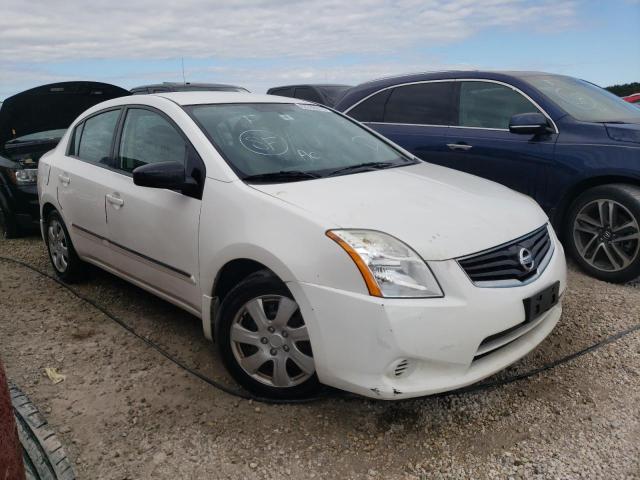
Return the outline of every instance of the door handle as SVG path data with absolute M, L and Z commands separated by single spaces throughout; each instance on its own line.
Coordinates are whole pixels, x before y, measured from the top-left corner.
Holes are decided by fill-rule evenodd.
M 117 207 L 120 207 L 124 205 L 124 200 L 121 198 L 112 194 L 107 194 L 106 197 L 107 201 L 111 204 Z
M 454 144 L 447 144 L 447 146 L 450 150 L 455 151 L 467 151 L 474 147 L 465 143 L 456 143 Z
M 67 175 L 63 174 L 59 174 L 58 177 L 61 183 L 65 186 L 69 185 L 70 181 L 70 179 Z

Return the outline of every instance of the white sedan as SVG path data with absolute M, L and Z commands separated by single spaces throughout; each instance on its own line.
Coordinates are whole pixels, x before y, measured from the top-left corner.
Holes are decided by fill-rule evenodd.
M 375 398 L 396 399 L 425 395 L 466 386 L 498 371 L 530 352 L 551 332 L 561 316 L 561 298 L 567 282 L 564 252 L 546 217 L 534 201 L 497 184 L 422 161 L 350 119 L 321 106 L 287 98 L 239 93 L 186 92 L 120 98 L 99 104 L 79 116 L 56 148 L 41 159 L 38 178 L 43 234 L 55 272 L 67 282 L 80 279 L 87 261 L 143 288 L 201 318 L 205 337 L 216 340 L 226 367 L 242 386 L 260 396 L 291 398 L 309 396 L 324 384 Z

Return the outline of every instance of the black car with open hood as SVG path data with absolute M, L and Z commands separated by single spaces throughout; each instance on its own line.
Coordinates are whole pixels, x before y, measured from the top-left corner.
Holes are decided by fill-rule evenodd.
M 38 225 L 39 213 L 36 183 L 38 161 L 43 154 L 55 147 L 64 134 L 68 126 L 84 111 L 100 102 L 131 94 L 127 90 L 111 84 L 86 81 L 75 81 L 50 84 L 33 88 L 17 94 L 4 100 L 0 107 L 0 236 L 9 237 L 17 235 L 21 231 L 32 229 Z

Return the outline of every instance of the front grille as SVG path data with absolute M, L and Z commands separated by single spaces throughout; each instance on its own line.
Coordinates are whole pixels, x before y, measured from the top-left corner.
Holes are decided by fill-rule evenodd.
M 526 235 L 510 242 L 488 250 L 458 259 L 460 265 L 472 281 L 479 286 L 517 285 L 525 282 L 535 277 L 544 270 L 548 261 L 547 255 L 551 252 L 552 244 L 548 229 L 545 225 Z M 530 257 L 522 253 L 524 248 L 530 253 Z M 533 260 L 533 266 L 529 261 Z

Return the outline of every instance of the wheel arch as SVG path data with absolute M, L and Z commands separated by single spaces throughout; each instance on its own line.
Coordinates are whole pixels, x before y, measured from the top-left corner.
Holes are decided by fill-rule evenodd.
M 270 268 L 258 261 L 247 258 L 237 258 L 227 262 L 218 272 L 214 281 L 212 292 L 212 296 L 222 302 L 231 289 L 232 289 L 243 280 L 250 275 L 261 270 L 267 270 L 277 276 Z
M 266 250 L 238 246 L 221 257 L 225 259 L 219 262 L 219 266 L 214 266 L 209 270 L 212 274 L 207 276 L 213 280 L 204 297 L 205 301 L 202 312 L 203 330 L 207 338 L 215 341 L 219 307 L 227 294 L 237 285 L 251 274 L 261 270 L 267 270 L 284 283 L 292 279 L 293 275 L 283 262 Z
M 57 211 L 57 208 L 50 202 L 45 202 L 42 207 L 42 219 L 45 220 L 48 215 L 53 211 Z
M 569 190 L 563 195 L 552 221 L 554 226 L 560 237 L 564 240 L 566 232 L 566 222 L 572 203 L 582 194 L 592 188 L 604 185 L 615 184 L 628 184 L 640 187 L 640 178 L 621 174 L 619 175 L 614 174 L 610 175 L 602 175 L 583 179 L 571 186 Z

